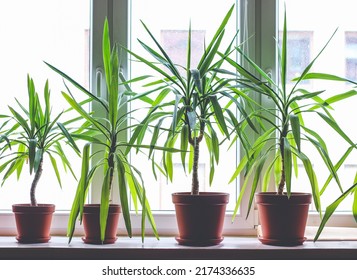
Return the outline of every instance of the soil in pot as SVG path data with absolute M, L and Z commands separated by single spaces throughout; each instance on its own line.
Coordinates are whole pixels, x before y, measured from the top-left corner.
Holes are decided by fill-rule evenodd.
M 258 193 L 255 198 L 258 207 L 258 211 L 261 227 L 261 236 L 259 236 L 259 240 L 264 244 L 272 245 L 289 246 L 301 245 L 307 239 L 304 237 L 309 207 L 311 203 L 312 195 L 308 193 L 292 193 L 290 198 L 285 195 L 279 195 L 275 193 L 266 192 L 268 193 Z
M 225 193 L 209 192 L 202 192 L 198 195 L 192 195 L 188 192 L 176 193 L 172 194 L 172 199 L 175 206 L 179 235 L 176 239 L 180 245 L 199 246 L 207 246 L 216 245 L 222 242 L 223 238 L 222 235 L 226 206 L 229 200 L 229 194 Z
M 51 204 L 38 204 L 38 206 L 32 206 L 29 204 L 16 204 L 11 207 L 15 216 L 17 231 L 17 239 L 19 243 L 47 243 L 50 239 L 50 233 L 52 218 L 53 214 L 55 210 L 55 205 Z
M 112 244 L 116 242 L 117 238 L 117 231 L 118 227 L 119 217 L 121 210 L 120 206 L 116 204 L 112 204 L 109 206 L 109 210 L 107 222 L 106 232 L 104 241 L 102 242 L 100 234 L 100 204 L 84 204 L 83 222 L 84 232 L 85 236 L 81 239 L 85 242 L 83 243 L 92 244 Z

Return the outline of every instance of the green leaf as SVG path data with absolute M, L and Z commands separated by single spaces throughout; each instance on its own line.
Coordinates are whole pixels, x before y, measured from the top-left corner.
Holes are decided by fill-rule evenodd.
M 50 158 L 51 163 L 55 172 L 56 177 L 61 188 L 62 188 L 61 177 L 60 178 L 60 173 L 58 169 L 57 163 L 55 159 L 51 154 L 52 153 L 48 153 L 48 154 Z
M 352 212 L 355 220 L 357 223 L 357 192 L 355 189 L 354 191 L 354 198 L 352 208 Z
M 225 92 L 221 92 L 221 94 L 227 97 L 235 104 L 237 108 L 244 118 L 248 123 L 251 128 L 252 128 L 254 132 L 258 133 L 258 131 L 254 124 L 253 123 L 251 119 L 247 113 L 244 109 L 243 105 L 238 101 L 236 97 L 232 96 L 229 94 Z M 232 115 L 231 118 L 233 121 Z M 238 127 L 235 128 L 238 129 Z M 228 110 L 227 108 L 226 110 Z
M 28 140 L 29 148 L 28 147 L 29 151 L 28 157 L 29 155 L 29 161 L 30 173 L 31 175 L 33 171 L 35 166 L 35 158 L 37 153 L 36 152 L 37 140 L 35 139 L 30 139 Z
M 329 150 L 324 149 L 324 147 L 319 143 L 313 139 L 307 136 L 307 138 L 316 148 L 320 154 L 330 173 L 333 177 L 338 185 L 342 193 L 343 191 L 342 187 L 337 173 L 333 164 L 329 156 L 328 151 Z
M 354 143 L 347 135 L 339 126 L 336 122 L 327 116 L 319 112 L 316 113 L 329 125 L 343 138 L 351 145 L 352 145 L 353 147 Z
M 344 93 L 334 95 L 329 98 L 328 98 L 324 101 L 328 104 L 333 104 L 333 103 L 341 101 L 354 96 L 357 95 L 357 91 L 355 90 L 351 90 Z
M 143 188 L 143 192 L 142 199 L 143 203 L 142 204 L 142 212 L 141 227 L 142 235 L 141 233 L 142 241 L 143 242 L 144 242 L 145 232 L 145 224 L 147 212 L 146 196 L 146 192 L 145 188 Z
M 17 180 L 19 180 L 25 160 L 24 153 L 25 155 L 26 150 L 26 146 L 24 144 L 20 143 L 18 148 L 18 152 L 19 158 L 18 156 L 17 161 L 20 161 L 17 168 Z
M 357 85 L 357 83 L 356 82 L 345 78 L 330 74 L 322 73 L 315 73 L 311 72 L 304 75 L 303 80 L 316 79 L 320 80 L 337 81 L 353 83 L 353 84 Z
M 3 178 L 3 179 L 2 186 L 8 178 L 24 163 L 22 162 L 26 159 L 23 157 L 15 157 L 1 165 L 0 170 L 3 171 L 10 163 L 10 165 L 5 174 Z
M 275 165 L 275 164 L 279 157 L 279 154 L 277 154 L 274 159 L 269 165 L 264 173 L 262 183 L 262 192 L 267 192 L 271 177 L 273 168 Z
M 112 76 L 111 71 L 112 71 L 111 64 L 111 52 L 110 39 L 108 21 L 106 18 L 105 20 L 103 29 L 102 46 L 103 61 L 107 87 L 111 85 L 111 78 Z
M 227 126 L 225 122 L 225 121 L 222 109 L 218 102 L 217 97 L 218 96 L 209 96 L 210 101 L 213 107 L 217 121 L 219 125 L 229 140 L 230 137 Z
M 181 131 L 181 135 L 180 148 L 182 151 L 180 154 L 181 156 L 181 160 L 184 171 L 186 172 L 186 156 L 188 147 L 189 129 L 188 125 L 186 124 L 182 127 Z
M 187 115 L 189 123 L 190 128 L 191 130 L 195 130 L 196 124 L 196 112 L 194 111 L 187 111 L 186 115 Z
M 342 165 L 350 154 L 355 148 L 354 146 L 350 146 L 346 151 L 341 157 L 338 161 L 333 167 L 333 169 L 334 169 L 336 173 Z M 324 185 L 323 186 L 320 191 L 320 195 L 322 195 L 326 189 L 331 180 L 332 180 L 333 176 L 331 173 L 326 180 Z M 357 181 L 353 182 L 356 183 Z
M 63 124 L 59 122 L 57 122 L 58 127 L 59 127 L 63 134 L 67 139 L 71 145 L 75 150 L 76 151 L 79 153 L 80 151 L 78 147 L 70 134 Z
M 290 144 L 287 138 L 285 138 L 283 139 L 284 143 L 284 165 L 286 184 L 286 188 L 288 197 L 290 197 L 291 193 L 291 188 L 292 170 L 292 154 Z
M 138 40 L 141 45 L 160 63 L 169 69 L 175 77 L 179 79 L 184 85 L 184 83 L 178 70 L 167 53 L 166 53 L 164 49 L 159 43 L 145 24 L 141 21 L 142 24 L 145 29 L 160 51 L 163 56 L 162 56 L 155 51 L 151 48 L 139 40 Z
M 309 179 L 312 191 L 314 202 L 316 209 L 320 214 L 321 212 L 321 207 L 320 196 L 317 179 L 310 160 L 304 153 L 298 151 L 297 155 L 301 160 L 303 163 L 304 167 Z
M 103 135 L 107 135 L 107 133 L 102 126 L 85 111 L 80 104 L 79 104 L 72 98 L 67 94 L 63 92 L 62 93 L 62 94 L 66 100 L 72 107 L 74 109 L 84 118 L 87 120 L 99 130 Z
M 193 163 L 194 153 L 194 149 L 193 145 L 190 145 L 189 161 L 188 168 L 188 172 L 191 173 L 193 168 Z
M 30 138 L 32 136 L 30 126 L 29 128 L 28 124 L 24 118 L 16 111 L 12 108 L 13 107 L 8 106 L 9 109 L 13 115 L 15 119 L 19 124 L 25 131 Z
M 117 153 L 116 156 L 117 171 L 118 177 L 118 183 L 120 199 L 122 211 L 127 232 L 129 237 L 132 237 L 132 229 L 130 215 L 130 208 L 128 198 L 127 186 L 126 179 L 125 162 Z
M 262 170 L 264 166 L 266 159 L 265 157 L 262 157 L 259 161 L 256 167 L 254 176 L 252 184 L 252 187 L 249 200 L 247 213 L 246 218 L 247 219 L 250 212 L 251 208 L 253 204 L 254 198 L 258 185 L 258 183 L 260 179 Z
M 350 193 L 355 192 L 356 192 L 356 188 L 357 184 L 355 184 L 347 190 L 341 195 L 332 203 L 327 207 L 324 215 L 321 222 L 317 232 L 315 236 L 314 241 L 318 241 L 317 240 L 322 232 L 327 222 L 332 215 L 335 211 L 339 205 Z
M 175 102 L 173 114 L 172 131 L 172 135 L 175 135 L 176 131 L 177 122 L 178 108 L 179 103 L 181 99 L 181 96 L 178 94 L 176 94 L 175 97 Z
M 59 74 L 65 79 L 67 80 L 71 83 L 78 89 L 84 93 L 92 99 L 96 101 L 101 104 L 102 107 L 108 112 L 109 112 L 109 109 L 106 103 L 100 98 L 99 98 L 87 90 L 82 86 L 74 80 L 69 76 L 55 67 L 50 64 L 46 62 L 43 62 L 54 71 Z
M 90 162 L 90 144 L 88 143 L 84 145 L 82 153 L 81 176 L 77 186 L 76 194 L 74 199 L 72 205 L 68 222 L 67 234 L 69 237 L 69 243 L 71 242 L 74 232 L 77 218 L 80 214 L 80 221 L 82 216 L 83 210 L 83 206 L 85 202 L 85 197 L 86 191 L 90 182 L 89 168 Z M 95 166 L 92 170 L 96 170 Z
M 171 182 L 173 181 L 173 164 L 172 153 L 168 152 L 165 152 L 165 162 L 164 166 L 167 173 Z M 165 144 L 165 147 L 169 149 L 173 149 L 174 144 L 177 138 L 178 137 L 173 137 L 169 139 L 168 140 L 167 144 Z
M 299 152 L 301 151 L 301 131 L 299 118 L 294 114 L 290 114 L 289 116 L 291 125 L 292 131 L 294 138 L 296 144 Z
M 216 133 L 214 129 L 211 126 L 211 132 L 212 148 L 213 154 L 217 165 L 219 162 L 219 141 Z
M 109 209 L 110 194 L 111 188 L 111 178 L 113 170 L 113 168 L 109 166 L 106 171 L 103 181 L 102 187 L 100 208 L 100 234 L 102 242 L 104 241 L 105 237 L 106 228 Z
M 213 181 L 215 172 L 214 157 L 211 156 L 210 159 L 210 166 L 209 181 L 209 185 L 211 186 Z
M 190 70 L 192 77 L 192 78 L 196 87 L 198 91 L 198 92 L 202 94 L 203 93 L 202 84 L 200 73 L 197 69 L 191 69 L 191 72 Z
M 34 172 L 37 173 L 39 166 L 41 161 L 43 161 L 43 154 L 44 150 L 42 149 L 37 149 L 36 151 L 34 163 Z
M 215 34 L 205 50 L 205 52 L 200 61 L 197 68 L 200 72 L 201 77 L 205 76 L 205 75 L 211 64 L 215 56 L 218 52 L 218 49 L 222 40 L 224 34 L 224 30 L 234 10 L 234 5 L 232 5 L 222 21 Z

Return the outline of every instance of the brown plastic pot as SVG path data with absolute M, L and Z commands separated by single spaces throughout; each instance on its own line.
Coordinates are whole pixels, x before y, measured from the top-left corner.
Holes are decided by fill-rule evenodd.
M 311 201 L 312 195 L 308 193 L 292 193 L 289 199 L 286 195 L 279 195 L 276 193 L 267 192 L 257 193 L 255 197 L 258 208 L 258 213 L 261 225 L 261 236 L 259 236 L 259 240 L 264 244 L 272 245 L 289 246 L 301 245 L 306 239 L 304 235 L 306 226 L 309 208 Z
M 199 246 L 206 246 L 217 245 L 223 241 L 222 233 L 225 215 L 226 206 L 229 200 L 229 194 L 225 193 L 209 192 L 202 192 L 198 195 L 191 195 L 191 193 L 186 192 L 182 193 L 172 193 L 172 200 L 175 206 L 179 235 L 176 239 L 180 245 Z
M 32 206 L 29 204 L 15 204 L 11 206 L 14 214 L 15 214 L 15 218 L 17 230 L 17 239 L 19 243 L 47 243 L 50 239 L 50 231 L 52 219 L 53 214 L 55 210 L 55 205 L 51 204 L 38 204 L 38 206 Z
M 85 242 L 83 243 L 92 244 L 112 244 L 116 242 L 117 238 L 117 231 L 118 227 L 119 217 L 121 210 L 120 206 L 116 204 L 109 205 L 109 209 L 105 237 L 103 243 L 101 239 L 100 228 L 100 204 L 84 204 L 83 221 L 84 232 L 85 236 L 81 239 Z

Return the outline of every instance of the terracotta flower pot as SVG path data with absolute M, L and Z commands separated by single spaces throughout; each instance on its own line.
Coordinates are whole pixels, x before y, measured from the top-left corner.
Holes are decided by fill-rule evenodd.
M 121 210 L 120 206 L 116 204 L 110 204 L 109 209 L 105 238 L 103 242 L 101 241 L 100 228 L 100 204 L 84 204 L 83 222 L 84 232 L 85 236 L 81 239 L 85 242 L 83 243 L 92 244 L 113 244 L 117 239 L 117 233 L 119 217 Z
M 52 219 L 53 214 L 55 210 L 55 205 L 51 204 L 38 204 L 38 206 L 32 206 L 29 204 L 16 204 L 12 205 L 12 209 L 15 216 L 17 231 L 17 235 L 16 239 L 21 243 L 47 243 L 50 239 L 50 231 Z
M 207 246 L 219 244 L 223 240 L 222 233 L 224 221 L 226 206 L 229 200 L 229 194 L 225 193 L 209 192 L 202 192 L 198 195 L 194 196 L 187 192 L 187 193 L 172 193 L 172 199 L 175 206 L 179 235 L 176 239 L 180 245 L 201 246 Z
M 262 235 L 258 238 L 263 244 L 287 246 L 301 245 L 306 239 L 304 235 L 305 231 L 308 214 L 309 206 L 311 202 L 312 195 L 308 193 L 292 193 L 289 199 L 286 195 L 278 195 L 275 193 L 268 193 L 258 193 L 255 197 L 258 208 L 258 214 L 260 219 Z

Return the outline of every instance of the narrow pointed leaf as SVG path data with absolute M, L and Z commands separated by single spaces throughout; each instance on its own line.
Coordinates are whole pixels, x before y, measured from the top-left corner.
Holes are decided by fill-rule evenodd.
M 295 142 L 297 146 L 299 153 L 301 150 L 301 131 L 299 118 L 295 115 L 294 114 L 290 114 L 289 116 L 291 125 L 291 127 Z
M 218 101 L 216 96 L 210 96 L 210 101 L 211 103 L 217 119 L 217 121 L 219 125 L 229 140 L 230 137 L 226 123 L 224 117 L 222 109 Z

